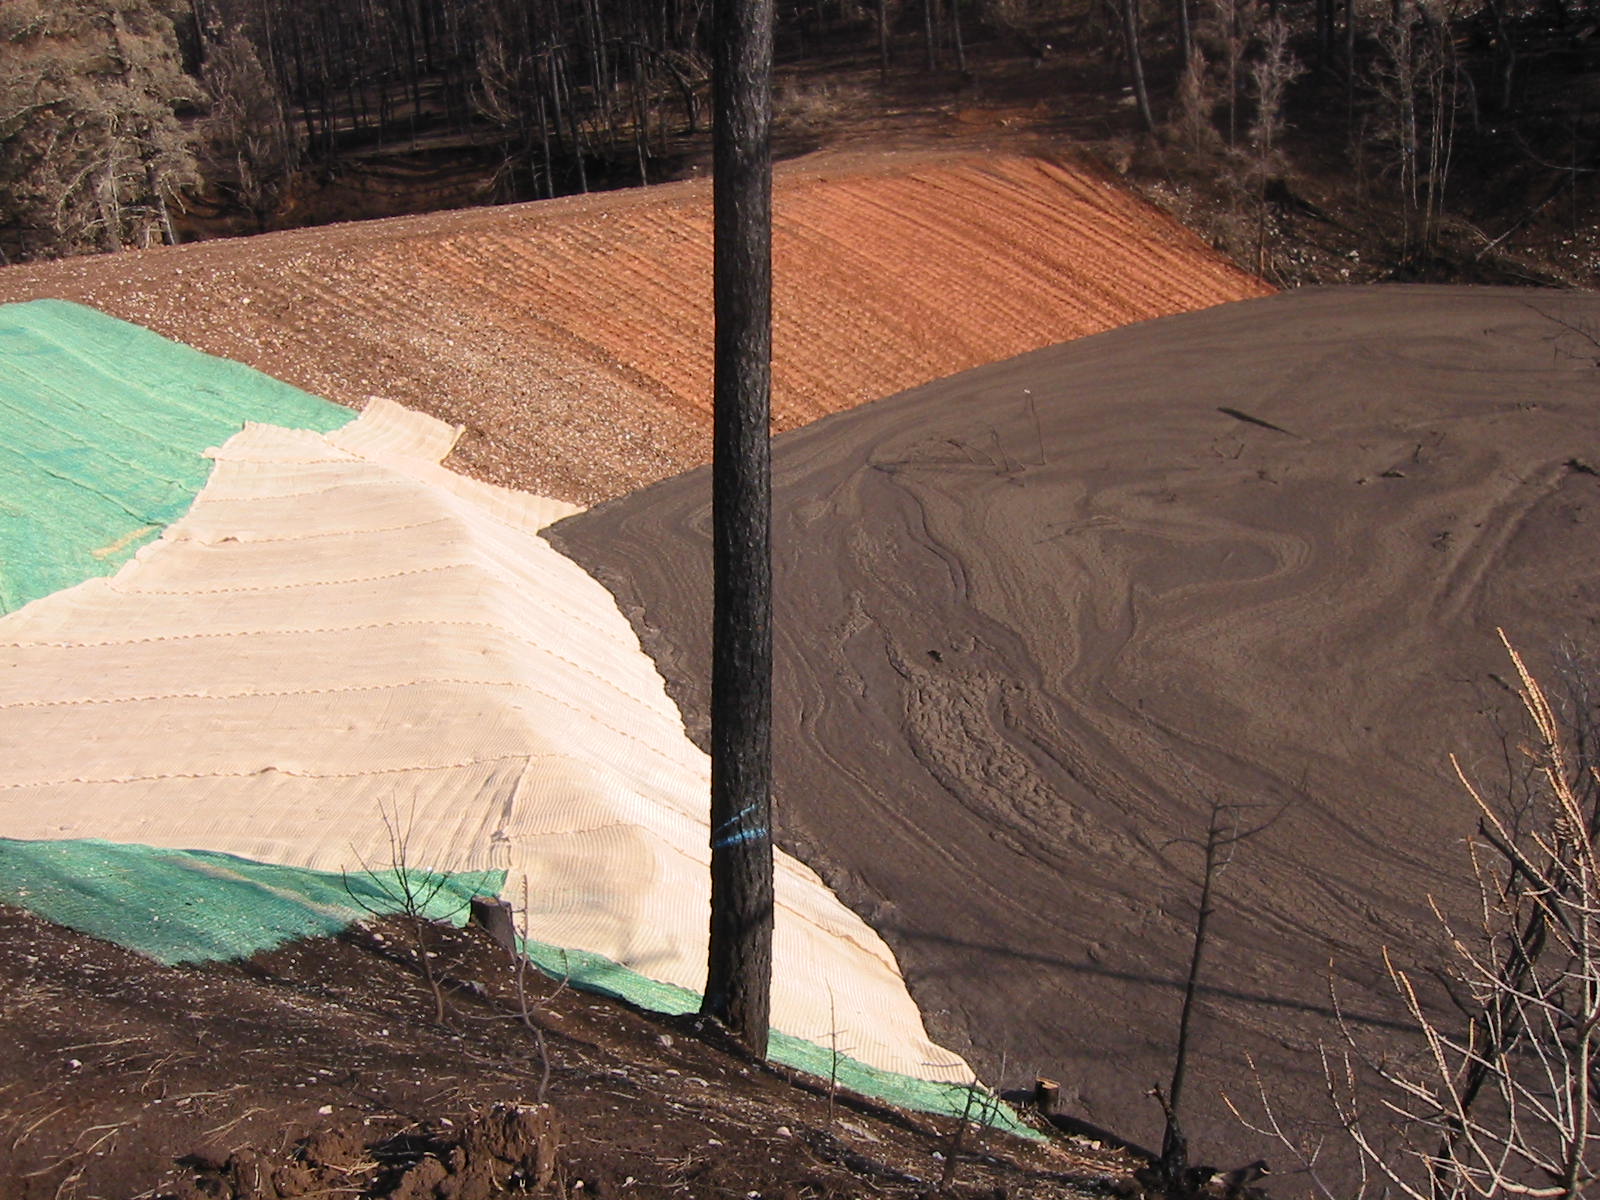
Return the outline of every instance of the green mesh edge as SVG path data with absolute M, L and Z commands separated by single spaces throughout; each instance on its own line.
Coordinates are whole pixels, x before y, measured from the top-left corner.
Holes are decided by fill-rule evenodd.
M 246 958 L 296 939 L 334 935 L 362 917 L 402 912 L 401 889 L 395 871 L 365 871 L 348 875 L 267 864 L 219 852 L 169 849 L 96 840 L 28 841 L 0 838 L 0 900 L 17 904 L 54 923 L 117 944 L 168 965 Z M 504 871 L 462 873 L 442 878 L 412 873 L 412 894 L 428 898 L 421 911 L 431 918 L 463 923 L 471 895 L 497 894 L 504 887 Z
M 910 1110 L 945 1115 L 961 1116 L 1033 1141 L 1044 1136 L 1021 1122 L 1015 1112 L 982 1086 L 928 1081 L 878 1068 L 840 1053 L 835 1063 L 834 1050 L 774 1029 L 769 1038 L 769 1058 L 823 1080 L 832 1079 L 848 1090 Z M 525 954 L 547 975 L 586 990 L 616 997 L 644 1009 L 669 1015 L 697 1013 L 702 997 L 685 988 L 647 978 L 596 953 L 563 949 L 529 939 L 522 942 Z
M 0 612 L 9 612 L 30 601 L 96 576 L 109 575 L 187 511 L 212 469 L 203 452 L 228 440 L 247 420 L 327 433 L 353 419 L 352 412 L 233 361 L 211 356 L 85 306 L 53 299 L 0 305 Z
M 0 903 L 13 903 L 57 924 L 114 943 L 168 965 L 245 958 L 297 939 L 333 935 L 366 916 L 403 911 L 401 884 L 391 869 L 344 874 L 268 864 L 220 852 L 169 849 L 91 839 L 32 841 L 0 838 Z M 988 1092 L 965 1085 L 933 1083 L 876 1068 L 822 1046 L 774 1030 L 769 1051 L 774 1061 L 909 1110 L 969 1117 L 1025 1138 L 1041 1137 Z M 701 998 L 685 988 L 651 980 L 600 955 L 557 947 L 529 939 L 523 945 L 530 959 L 551 977 L 666 1015 L 697 1012 Z M 430 896 L 422 910 L 428 917 L 462 924 L 472 895 L 500 895 L 507 878 L 502 870 L 433 875 L 412 870 L 412 894 Z

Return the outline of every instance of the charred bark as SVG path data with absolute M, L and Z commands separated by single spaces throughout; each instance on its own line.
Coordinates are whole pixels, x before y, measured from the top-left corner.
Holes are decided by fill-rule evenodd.
M 773 12 L 771 0 L 717 0 L 714 76 L 714 277 L 715 355 L 713 478 L 714 565 L 711 804 L 712 902 L 708 977 L 702 1012 L 719 1020 L 751 1053 L 765 1057 L 769 1030 L 773 902 L 773 852 L 771 836 L 771 579 L 770 524 L 771 81 Z

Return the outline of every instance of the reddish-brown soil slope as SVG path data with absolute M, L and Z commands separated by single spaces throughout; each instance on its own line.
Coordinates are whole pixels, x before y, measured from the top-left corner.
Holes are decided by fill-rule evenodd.
M 340 226 L 0 270 L 0 302 L 50 296 L 80 301 L 356 407 L 377 393 L 468 427 L 453 464 L 481 477 L 582 503 L 611 497 L 709 460 L 711 222 L 709 183 L 693 181 L 645 190 Z M 1264 293 L 1265 286 L 1231 267 L 1187 232 L 1089 167 L 1028 156 L 920 152 L 820 154 L 782 167 L 776 187 L 774 421 L 782 429 L 976 365 L 1126 323 Z

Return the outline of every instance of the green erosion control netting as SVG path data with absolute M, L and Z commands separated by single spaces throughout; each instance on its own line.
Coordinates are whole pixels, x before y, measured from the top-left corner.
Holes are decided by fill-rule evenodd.
M 352 420 L 352 412 L 237 363 L 213 357 L 86 307 L 61 301 L 41 300 L 0 306 L 0 613 L 95 576 L 110 574 L 187 510 L 210 473 L 202 451 L 220 445 L 248 420 L 328 433 Z
M 1030 1139 L 1041 1136 L 1018 1120 L 1016 1113 L 984 1089 L 925 1080 L 886 1071 L 849 1057 L 843 1050 L 817 1044 L 773 1030 L 769 1043 L 770 1059 L 821 1079 L 836 1079 L 839 1085 L 862 1095 L 877 1097 L 904 1109 L 950 1115 L 967 1115 L 970 1119 Z M 641 1008 L 671 1015 L 682 1015 L 698 1011 L 701 997 L 687 989 L 651 980 L 599 955 L 570 951 L 529 940 L 523 943 L 525 952 L 546 974 L 584 989 L 618 997 Z
M 333 935 L 366 915 L 400 912 L 395 872 L 383 869 L 342 874 L 265 864 L 218 852 L 167 849 L 97 840 L 27 841 L 0 838 L 0 902 L 17 904 L 54 923 L 109 941 L 167 964 L 242 959 L 298 938 Z M 504 871 L 458 873 L 437 882 L 418 880 L 411 893 L 432 898 L 421 907 L 428 917 L 462 922 L 471 895 L 497 894 L 504 884 Z
M 28 841 L 0 838 L 0 903 L 15 904 L 53 922 L 170 964 L 246 958 L 298 938 L 333 935 L 366 915 L 400 911 L 395 873 L 387 870 L 342 874 L 265 864 L 218 852 L 167 849 L 94 840 Z M 1027 1137 L 1038 1136 L 986 1092 L 908 1077 L 877 1069 L 828 1048 L 774 1031 L 771 1042 L 772 1059 L 822 1079 L 836 1078 L 841 1086 L 911 1110 L 960 1115 Z M 653 981 L 598 955 L 566 950 L 529 940 L 524 949 L 543 971 L 578 987 L 618 997 L 643 1008 L 672 1015 L 697 1011 L 700 997 L 685 989 Z M 460 872 L 444 878 L 424 910 L 428 916 L 461 924 L 471 895 L 498 895 L 505 883 L 504 872 Z M 433 893 L 432 880 L 412 894 Z

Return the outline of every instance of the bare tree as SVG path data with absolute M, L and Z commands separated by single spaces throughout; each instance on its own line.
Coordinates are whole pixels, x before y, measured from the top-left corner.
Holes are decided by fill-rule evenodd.
M 1396 0 L 1388 16 L 1380 25 L 1378 39 L 1380 51 L 1372 71 L 1372 84 L 1379 103 L 1379 123 L 1374 131 L 1389 151 L 1392 172 L 1407 218 L 1406 249 L 1430 250 L 1436 239 L 1454 155 L 1457 120 L 1468 88 L 1456 50 L 1455 36 L 1441 0 Z
M 1210 11 L 1198 27 L 1197 37 L 1210 47 L 1214 60 L 1220 65 L 1223 85 L 1223 99 L 1227 107 L 1227 144 L 1230 150 L 1238 145 L 1239 104 L 1247 55 L 1253 38 L 1258 15 L 1257 0 L 1211 0 Z
M 202 77 L 211 95 L 211 109 L 204 127 L 203 164 L 208 182 L 230 190 L 238 204 L 252 214 L 259 230 L 265 230 L 299 167 L 303 148 L 297 128 L 292 124 L 279 92 L 265 72 L 253 45 L 237 26 L 208 49 Z
M 157 236 L 174 239 L 169 207 L 198 180 L 192 133 L 179 118 L 179 110 L 203 99 L 197 81 L 183 72 L 172 18 L 155 0 L 8 0 L 0 9 L 0 221 L 22 228 L 35 252 L 61 253 L 147 244 Z
M 537 45 L 528 7 L 488 0 L 479 7 L 478 81 L 474 96 L 479 115 L 501 133 L 503 160 L 495 182 L 502 194 L 516 196 L 519 176 L 525 175 L 548 196 L 553 196 L 552 133 L 557 141 L 561 136 L 558 122 L 552 129 L 551 111 L 558 109 L 549 64 L 550 54 Z
M 436 920 L 447 920 L 468 909 L 471 894 L 488 883 L 491 872 L 476 872 L 466 875 L 453 869 L 424 869 L 413 859 L 411 842 L 415 823 L 415 798 L 402 816 L 398 802 L 378 804 L 386 839 L 384 859 L 370 863 L 352 845 L 352 851 L 360 866 L 359 872 L 341 871 L 345 893 L 360 908 L 376 918 L 396 914 L 404 920 L 411 941 L 411 955 L 434 1000 L 434 1023 L 443 1026 L 446 1021 L 445 983 L 435 963 L 429 932 Z
M 1249 151 L 1247 175 L 1255 193 L 1257 214 L 1256 273 L 1264 275 L 1267 267 L 1266 243 L 1267 193 L 1269 182 L 1280 175 L 1285 165 L 1281 148 L 1281 140 L 1284 127 L 1284 100 L 1288 85 L 1304 71 L 1289 47 L 1289 29 L 1286 21 L 1276 14 L 1263 25 L 1259 55 L 1251 65 L 1250 71 L 1255 93 L 1255 113 L 1249 131 Z
M 1191 46 L 1178 85 L 1176 103 L 1168 126 L 1170 135 L 1190 153 L 1197 154 L 1215 151 L 1220 147 L 1220 139 L 1213 121 L 1216 98 L 1210 75 L 1209 65 L 1202 47 L 1196 40 Z
M 1147 133 L 1155 133 L 1156 126 L 1146 81 L 1141 40 L 1142 11 L 1138 0 L 1119 0 L 1119 13 L 1121 20 L 1125 53 L 1128 61 L 1133 96 L 1143 125 Z
M 1479 900 L 1467 921 L 1434 904 L 1450 953 L 1442 977 L 1461 1018 L 1449 1023 L 1425 997 L 1419 974 L 1383 954 L 1389 975 L 1419 1034 L 1413 1054 L 1368 1055 L 1347 1024 L 1344 1050 L 1323 1052 L 1329 1095 L 1366 1168 L 1363 1186 L 1334 1188 L 1317 1176 L 1315 1152 L 1307 1152 L 1278 1124 L 1269 1104 L 1265 1124 L 1251 1124 L 1297 1151 L 1323 1196 L 1340 1200 L 1362 1195 L 1402 1195 L 1413 1200 L 1530 1197 L 1570 1200 L 1592 1189 L 1600 1169 L 1600 780 L 1595 753 L 1600 726 L 1586 674 L 1571 677 L 1566 706 L 1552 703 L 1508 641 L 1529 731 L 1511 784 L 1499 797 L 1488 797 L 1456 762 L 1456 771 L 1479 811 L 1477 830 L 1467 849 Z
M 768 1043 L 773 916 L 773 852 L 771 832 L 771 555 L 770 550 L 771 144 L 772 1 L 718 0 L 716 12 L 714 163 L 714 294 L 715 348 L 713 475 L 714 570 L 711 787 L 712 906 L 708 976 L 702 1011 L 720 1020 L 747 1049 L 764 1058 Z

